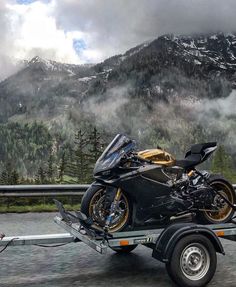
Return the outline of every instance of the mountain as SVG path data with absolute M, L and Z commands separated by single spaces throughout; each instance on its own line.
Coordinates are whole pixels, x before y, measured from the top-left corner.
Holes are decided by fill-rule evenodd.
M 45 118 L 52 118 L 60 114 L 62 110 L 67 109 L 83 102 L 92 97 L 99 97 L 103 99 L 102 95 L 106 94 L 110 89 L 124 85 L 129 85 L 129 96 L 143 98 L 147 104 L 161 100 L 167 101 L 176 94 L 184 96 L 190 94 L 197 98 L 202 97 L 212 98 L 226 96 L 232 88 L 236 88 L 236 35 L 219 33 L 212 35 L 179 36 L 165 35 L 131 49 L 124 54 L 112 57 L 97 65 L 74 65 L 59 63 L 37 57 L 25 63 L 24 67 L 17 73 L 0 83 L 0 122 L 4 123 L 18 115 L 24 113 L 30 118 L 37 118 L 41 115 Z
M 217 140 L 232 148 L 236 143 L 236 138 L 233 132 L 236 127 L 236 115 L 233 108 L 235 101 L 235 96 L 232 92 L 236 87 L 236 34 L 219 34 L 183 36 L 165 35 L 153 40 L 134 47 L 123 54 L 114 56 L 98 64 L 90 65 L 74 65 L 62 63 L 36 57 L 29 61 L 25 61 L 23 67 L 15 74 L 0 83 L 0 125 L 15 123 L 26 125 L 26 137 L 32 136 L 33 131 L 39 130 L 43 127 L 30 127 L 26 124 L 38 121 L 43 122 L 49 132 L 43 130 L 41 134 L 45 133 L 56 150 L 65 145 L 69 146 L 73 145 L 75 129 L 88 129 L 88 125 L 95 125 L 109 137 L 118 132 L 124 132 L 137 139 L 144 146 L 152 146 L 158 143 L 175 152 L 183 151 L 192 143 L 198 141 Z M 0 164 L 1 162 L 1 153 L 10 153 L 6 143 L 3 152 L 0 148 Z M 5 127 L 1 138 L 6 138 L 8 128 Z M 19 127 L 13 125 L 14 132 L 20 134 Z M 31 146 L 35 154 L 34 144 L 26 140 L 27 144 Z M 12 142 L 11 146 L 17 146 L 17 142 Z M 45 142 L 42 149 L 49 145 Z M 17 151 L 12 157 L 16 157 Z

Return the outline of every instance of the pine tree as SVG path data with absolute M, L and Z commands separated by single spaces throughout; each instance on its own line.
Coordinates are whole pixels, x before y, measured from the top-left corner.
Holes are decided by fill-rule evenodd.
M 45 184 L 47 182 L 46 175 L 46 174 L 43 168 L 41 167 L 40 166 L 36 175 L 36 183 L 41 184 Z
M 13 171 L 11 173 L 11 177 L 10 184 L 15 185 L 19 184 L 19 181 L 20 177 L 17 171 L 15 170 L 17 169 L 13 169 Z
M 12 166 L 10 162 L 7 162 L 6 167 L 6 184 L 11 185 L 12 183 L 11 184 L 12 180 L 11 182 L 12 170 Z
M 0 184 L 3 185 L 7 185 L 8 184 L 7 177 L 7 173 L 4 169 L 4 171 L 2 171 L 0 179 Z
M 89 142 L 85 132 L 82 132 L 82 130 L 80 130 L 76 133 L 75 138 L 75 146 L 74 150 L 70 150 L 70 152 L 66 166 L 66 173 L 71 177 L 76 178 L 77 183 L 86 183 L 88 179 L 88 168 L 89 164 L 88 149 L 88 142 Z
M 75 155 L 74 156 L 75 152 L 73 148 L 72 150 L 71 146 L 68 150 L 67 155 L 67 159 L 65 167 L 65 175 L 71 177 L 71 178 L 75 178 L 76 176 L 76 170 L 75 157 L 74 159 Z M 73 179 L 68 180 L 71 182 L 72 180 Z
M 5 167 L 2 173 L 1 172 L 0 180 L 0 184 L 9 185 L 15 185 L 19 184 L 19 178 L 20 178 L 18 173 L 16 169 L 12 169 L 12 165 L 8 162 Z
M 92 159 L 92 162 L 95 163 L 101 154 L 102 150 L 101 136 L 99 132 L 95 126 L 89 136 L 89 140 L 90 146 L 91 146 L 89 150 L 91 159 Z
M 76 147 L 75 152 L 76 176 L 77 178 L 79 183 L 85 183 L 87 182 L 88 174 L 89 159 L 87 151 L 88 142 L 89 142 L 87 138 L 86 137 L 86 133 L 79 130 L 76 135 L 75 139 L 75 143 Z
M 53 161 L 53 157 L 51 153 L 48 160 L 48 162 L 47 177 L 49 181 L 50 182 L 54 182 L 54 172 Z
M 211 168 L 212 172 L 217 173 L 219 173 L 223 175 L 228 179 L 230 180 L 234 180 L 235 176 L 234 173 L 233 162 L 231 157 L 225 150 L 224 146 L 222 145 L 221 144 L 215 153 L 215 154 L 212 161 L 212 165 Z
M 66 169 L 66 156 L 65 151 L 63 151 L 59 166 L 59 181 L 60 183 L 63 182 L 63 177 L 65 173 Z
M 101 135 L 99 131 L 98 131 L 96 127 L 94 127 L 90 133 L 89 136 L 89 150 L 88 148 L 89 153 L 89 157 L 90 161 L 89 163 L 88 178 L 90 182 L 92 179 L 92 174 L 94 166 L 97 160 L 100 156 L 103 150 L 102 140 L 101 139 Z

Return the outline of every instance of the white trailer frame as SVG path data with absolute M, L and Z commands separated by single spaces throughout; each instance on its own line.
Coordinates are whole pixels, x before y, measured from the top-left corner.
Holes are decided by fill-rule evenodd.
M 0 242 L 0 246 L 5 247 L 6 245 L 11 246 L 35 245 L 42 244 L 58 244 L 83 242 L 89 246 L 93 249 L 102 254 L 106 253 L 107 249 L 110 247 L 117 247 L 130 245 L 143 244 L 143 245 L 152 243 L 155 244 L 158 238 L 164 229 L 152 229 L 136 231 L 130 231 L 113 233 L 113 237 L 106 241 L 101 237 L 93 238 L 87 235 L 79 223 L 69 223 L 65 221 L 60 217 L 56 216 L 53 221 L 69 233 L 34 235 L 16 236 L 4 237 Z M 234 240 L 236 241 L 236 224 L 232 223 L 227 223 L 223 224 L 207 225 L 203 226 L 206 227 L 213 231 L 218 237 Z

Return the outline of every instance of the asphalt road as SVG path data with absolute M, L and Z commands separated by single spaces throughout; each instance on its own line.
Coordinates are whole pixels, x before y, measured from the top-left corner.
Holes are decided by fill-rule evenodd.
M 90 286 L 102 286 L 106 287 L 121 286 L 126 286 L 130 287 L 137 286 L 147 286 L 163 287 L 174 286 L 166 273 L 164 264 L 160 263 L 151 257 L 151 250 L 141 246 L 136 249 L 131 255 L 118 255 L 111 250 L 105 255 L 101 255 L 81 243 L 72 243 L 65 246 L 57 248 L 42 248 L 34 246 L 9 247 L 4 253 L 0 254 L 0 287 L 27 287 L 31 286 L 38 287 Z M 50 213 L 39 214 L 16 214 L 0 215 L 0 232 L 4 232 L 8 236 L 15 235 L 38 234 L 54 233 L 65 232 L 57 226 L 52 221 L 54 214 Z M 209 286 L 218 286 L 231 287 L 236 286 L 236 243 L 230 241 L 222 240 L 227 256 L 218 255 L 218 266 L 216 274 Z

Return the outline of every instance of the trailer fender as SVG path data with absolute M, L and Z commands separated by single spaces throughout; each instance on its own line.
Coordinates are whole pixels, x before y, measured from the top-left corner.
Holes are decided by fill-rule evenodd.
M 201 234 L 207 237 L 213 244 L 215 248 L 216 252 L 226 255 L 225 254 L 223 247 L 219 239 L 213 231 L 205 226 L 199 225 L 192 223 L 174 223 L 163 230 L 158 239 L 153 250 L 152 256 L 156 259 L 165 263 L 170 261 L 171 256 L 173 251 L 178 241 L 182 238 L 188 235 L 193 234 Z

